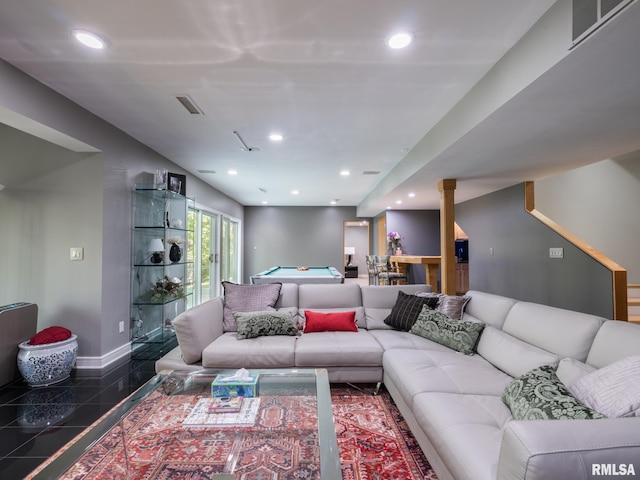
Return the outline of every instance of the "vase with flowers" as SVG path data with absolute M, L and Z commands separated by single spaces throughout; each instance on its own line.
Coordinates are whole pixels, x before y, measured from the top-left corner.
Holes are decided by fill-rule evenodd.
M 391 254 L 396 255 L 402 255 L 402 249 L 401 240 L 404 238 L 397 232 L 392 231 L 387 234 L 389 244 L 389 248 L 391 252 Z
M 180 261 L 182 257 L 182 251 L 180 245 L 184 242 L 183 238 L 175 236 L 176 237 L 171 237 L 167 240 L 171 245 L 169 253 L 169 258 L 171 262 L 175 263 Z

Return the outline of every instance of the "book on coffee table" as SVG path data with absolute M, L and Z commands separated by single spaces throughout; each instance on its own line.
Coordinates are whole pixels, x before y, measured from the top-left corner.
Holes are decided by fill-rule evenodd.
M 209 413 L 235 413 L 240 412 L 242 405 L 244 397 L 240 396 L 236 397 L 217 397 L 211 398 L 211 402 L 209 406 Z
M 212 403 L 212 397 L 199 399 L 183 422 L 184 427 L 204 426 L 231 427 L 254 426 L 260 404 L 260 397 L 243 399 L 240 411 L 237 412 L 223 413 L 210 412 L 210 407 Z

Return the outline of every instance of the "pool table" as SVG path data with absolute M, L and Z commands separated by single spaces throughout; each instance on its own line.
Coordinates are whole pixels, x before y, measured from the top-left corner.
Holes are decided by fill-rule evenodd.
M 344 279 L 343 275 L 334 267 L 324 266 L 296 267 L 297 266 L 276 266 L 251 276 L 251 283 L 256 284 L 275 283 L 273 282 L 304 284 L 305 283 L 343 283 Z M 307 270 L 299 270 L 304 267 Z

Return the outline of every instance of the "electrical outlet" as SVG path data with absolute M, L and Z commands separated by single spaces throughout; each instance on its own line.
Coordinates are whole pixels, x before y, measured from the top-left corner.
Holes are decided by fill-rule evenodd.
M 553 248 L 549 248 L 549 257 L 552 258 L 563 258 L 563 248 L 561 247 L 551 247 Z
M 124 321 L 120 321 L 119 324 L 119 333 L 123 333 L 124 331 Z

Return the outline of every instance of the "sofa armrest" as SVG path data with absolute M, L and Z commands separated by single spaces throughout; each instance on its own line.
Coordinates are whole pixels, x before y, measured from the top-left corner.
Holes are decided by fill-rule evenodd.
M 547 420 L 513 421 L 506 424 L 503 433 L 497 475 L 498 480 L 512 480 L 516 479 L 537 480 L 556 478 L 587 479 L 608 469 L 626 470 L 633 468 L 636 474 L 640 474 L 640 417 L 588 420 Z
M 200 361 L 202 357 L 202 352 L 210 343 L 223 334 L 223 302 L 220 296 L 186 311 L 179 315 L 173 320 L 172 324 L 175 329 L 177 339 L 182 353 L 182 357 L 185 363 L 192 364 Z

